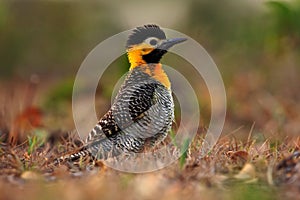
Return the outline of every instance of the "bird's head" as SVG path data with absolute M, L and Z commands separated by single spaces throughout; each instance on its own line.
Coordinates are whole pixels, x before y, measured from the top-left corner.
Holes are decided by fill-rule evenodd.
M 151 63 L 158 63 L 164 54 L 167 53 L 168 49 L 174 45 L 182 42 L 186 40 L 186 38 L 177 38 L 167 39 L 165 33 L 161 30 L 159 26 L 151 24 L 152 25 L 146 25 L 141 27 L 137 27 L 129 37 L 126 45 L 129 61 L 131 64 L 131 68 L 144 64 Z

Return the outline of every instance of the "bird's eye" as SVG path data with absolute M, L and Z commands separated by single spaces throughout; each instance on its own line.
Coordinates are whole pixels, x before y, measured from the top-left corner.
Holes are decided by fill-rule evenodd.
M 144 41 L 147 43 L 151 45 L 152 46 L 156 46 L 158 43 L 158 39 L 154 37 L 149 37 L 151 38 L 148 38 Z
M 149 45 L 155 46 L 157 44 L 157 40 L 153 39 L 152 40 L 151 39 L 149 43 L 151 44 Z

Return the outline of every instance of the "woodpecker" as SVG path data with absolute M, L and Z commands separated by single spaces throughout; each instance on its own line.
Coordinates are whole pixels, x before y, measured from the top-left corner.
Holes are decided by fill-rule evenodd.
M 171 88 L 171 83 L 160 62 L 163 55 L 174 45 L 185 41 L 187 38 L 177 38 L 167 39 L 163 30 L 158 25 L 150 24 L 135 28 L 129 36 L 127 41 L 126 48 L 128 58 L 130 65 L 129 71 L 115 98 L 111 107 L 105 115 L 101 118 L 88 135 L 85 146 L 76 153 L 66 156 L 61 157 L 58 161 L 69 160 L 75 160 L 82 156 L 91 155 L 98 159 L 105 159 L 110 156 L 116 156 L 124 152 L 127 153 L 133 152 L 135 153 L 142 152 L 146 145 L 154 146 L 164 140 L 171 128 L 174 118 L 174 105 Z

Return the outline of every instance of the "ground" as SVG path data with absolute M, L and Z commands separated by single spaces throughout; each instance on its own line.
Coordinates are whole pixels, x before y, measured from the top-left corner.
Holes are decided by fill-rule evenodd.
M 200 156 L 201 145 L 205 135 L 205 128 L 200 129 L 189 148 L 182 158 L 167 167 L 157 171 L 141 174 L 135 174 L 117 171 L 106 166 L 103 161 L 96 161 L 89 157 L 83 158 L 75 162 L 65 162 L 54 164 L 53 160 L 69 152 L 73 152 L 81 146 L 82 142 L 75 131 L 51 131 L 39 124 L 39 120 L 44 118 L 45 113 L 41 114 L 32 104 L 30 109 L 26 109 L 13 120 L 10 124 L 2 117 L 0 153 L 0 186 L 2 199 L 98 199 L 223 199 L 280 199 L 285 198 L 296 199 L 300 191 L 300 170 L 299 153 L 300 138 L 296 136 L 287 136 L 267 137 L 263 139 L 253 135 L 253 129 L 249 129 L 248 136 L 237 138 L 234 133 L 222 135 L 212 150 L 205 157 Z M 15 137 L 16 141 L 10 141 L 11 134 Z M 27 133 L 31 133 L 24 137 L 20 133 Z M 11 127 L 15 127 L 16 133 L 12 132 Z M 25 124 L 31 123 L 30 128 Z

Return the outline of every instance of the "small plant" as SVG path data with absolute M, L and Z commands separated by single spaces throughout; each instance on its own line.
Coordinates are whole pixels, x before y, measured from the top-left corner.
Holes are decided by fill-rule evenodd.
M 176 142 L 176 135 L 173 129 L 172 128 L 169 134 L 170 137 L 173 144 L 173 146 L 174 144 L 177 148 L 178 146 Z
M 37 148 L 43 145 L 46 139 L 46 135 L 45 131 L 37 129 L 35 129 L 32 136 L 28 136 L 28 149 L 27 151 L 28 155 L 31 155 L 36 149 Z
M 190 139 L 185 139 L 185 140 L 182 145 L 181 152 L 181 156 L 179 161 L 180 169 L 182 169 L 186 162 L 186 161 L 188 154 L 188 150 L 190 143 Z

